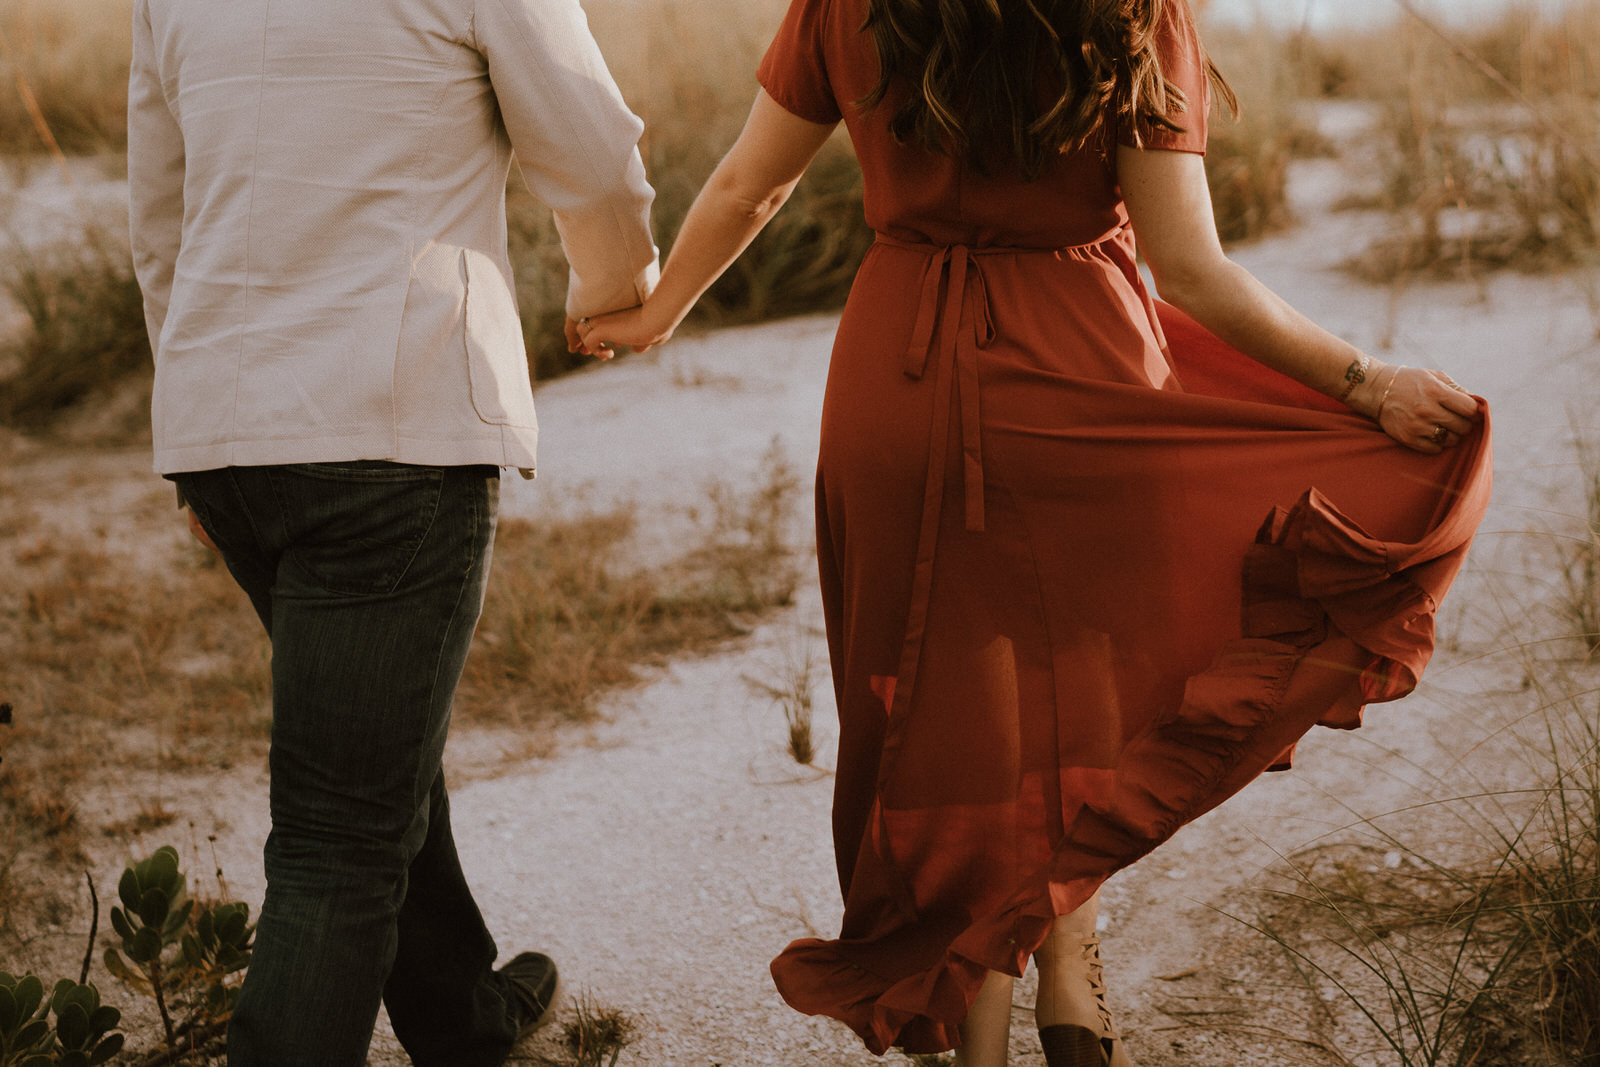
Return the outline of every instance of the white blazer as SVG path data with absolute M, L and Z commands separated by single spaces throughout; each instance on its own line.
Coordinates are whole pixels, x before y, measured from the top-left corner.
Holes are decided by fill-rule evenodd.
M 129 108 L 130 233 L 156 364 L 153 418 L 156 470 L 165 474 L 229 466 L 369 459 L 440 465 L 482 463 L 533 469 L 537 427 L 507 252 L 504 195 L 513 148 L 532 191 L 552 208 L 571 269 L 567 309 L 575 317 L 633 306 L 647 295 L 659 271 L 647 219 L 652 198 L 637 148 L 643 125 L 625 106 L 574 0 L 136 0 Z

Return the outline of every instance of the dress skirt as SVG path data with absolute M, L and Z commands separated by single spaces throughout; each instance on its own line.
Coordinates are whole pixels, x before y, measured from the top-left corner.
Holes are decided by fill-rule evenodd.
M 1057 917 L 1078 907 L 1108 878 L 1268 769 L 1287 765 L 1295 743 L 1311 726 L 1357 727 L 1365 704 L 1396 699 L 1413 689 L 1433 647 L 1435 606 L 1459 568 L 1490 493 L 1489 427 L 1437 457 L 1399 447 L 1371 421 L 1247 359 L 1143 291 L 1127 233 L 1074 249 L 1041 249 L 921 244 L 881 237 L 865 261 L 840 327 L 828 379 L 816 491 L 819 563 L 841 730 L 833 824 L 845 914 L 839 938 L 797 940 L 772 963 L 779 990 L 796 1009 L 843 1019 L 874 1052 L 948 1050 L 988 970 L 1018 975 Z

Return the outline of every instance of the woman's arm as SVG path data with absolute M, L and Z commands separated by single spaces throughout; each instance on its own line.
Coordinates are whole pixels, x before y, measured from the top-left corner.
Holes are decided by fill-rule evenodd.
M 695 302 L 749 244 L 791 194 L 797 182 L 834 127 L 797 118 L 761 90 L 741 134 L 695 200 L 678 235 L 654 293 L 638 308 L 569 323 L 567 334 L 571 350 L 602 354 L 613 345 L 626 344 L 638 352 L 667 340 Z
M 1436 453 L 1474 430 L 1477 402 L 1441 373 L 1414 368 L 1388 367 L 1374 360 L 1364 366 L 1364 380 L 1352 387 L 1346 373 L 1369 359 L 1360 350 L 1316 325 L 1226 256 L 1217 235 L 1202 157 L 1192 153 L 1119 148 L 1119 177 L 1136 237 L 1163 299 L 1181 309 L 1223 340 L 1248 356 L 1377 420 L 1391 438 L 1420 452 Z

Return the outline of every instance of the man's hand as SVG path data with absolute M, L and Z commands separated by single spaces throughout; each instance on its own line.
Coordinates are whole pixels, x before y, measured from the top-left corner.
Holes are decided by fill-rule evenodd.
M 186 516 L 189 532 L 204 546 L 220 556 L 220 551 L 200 523 L 192 508 L 185 507 L 184 511 Z

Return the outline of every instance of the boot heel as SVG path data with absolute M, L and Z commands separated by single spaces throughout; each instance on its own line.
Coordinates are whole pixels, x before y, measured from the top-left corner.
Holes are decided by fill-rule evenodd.
M 1047 1067 L 1106 1067 L 1109 1062 L 1106 1050 L 1100 1037 L 1088 1028 L 1070 1024 L 1059 1024 L 1043 1027 L 1038 1031 Z

